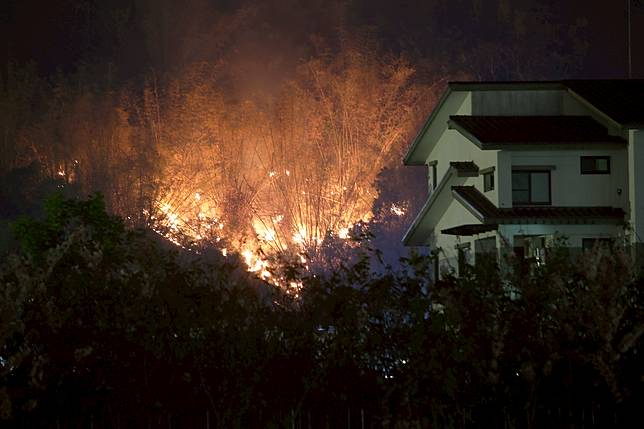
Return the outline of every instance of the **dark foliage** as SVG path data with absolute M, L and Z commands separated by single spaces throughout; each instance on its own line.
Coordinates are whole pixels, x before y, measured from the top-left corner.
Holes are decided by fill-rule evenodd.
M 56 197 L 47 202 L 47 215 L 42 221 L 22 220 L 16 227 L 23 249 L 5 260 L 0 273 L 0 415 L 4 426 L 13 427 L 351 427 L 588 427 L 623 426 L 639 415 L 635 407 L 643 400 L 641 355 L 644 327 L 641 280 L 632 275 L 625 254 L 595 252 L 572 264 L 566 256 L 553 253 L 547 266 L 502 273 L 494 264 L 474 267 L 459 278 L 448 276 L 436 284 L 429 281 L 431 260 L 417 255 L 403 261 L 401 270 L 381 269 L 375 275 L 367 257 L 326 277 L 318 275 L 300 279 L 305 285 L 297 300 L 245 275 L 229 263 L 181 257 L 144 231 L 127 231 L 119 219 L 106 215 L 100 195 L 83 202 Z

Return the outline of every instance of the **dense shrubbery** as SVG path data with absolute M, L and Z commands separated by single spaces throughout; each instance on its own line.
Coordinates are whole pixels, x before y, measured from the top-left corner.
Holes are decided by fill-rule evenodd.
M 0 274 L 0 414 L 4 425 L 19 427 L 293 427 L 529 427 L 549 425 L 583 427 L 623 425 L 644 397 L 642 385 L 642 334 L 644 330 L 642 283 L 631 271 L 625 254 L 595 252 L 574 264 L 554 251 L 548 264 L 525 275 L 500 274 L 495 266 L 472 267 L 465 275 L 431 283 L 428 257 L 415 257 L 402 261 L 400 269 L 386 269 L 375 275 L 366 258 L 326 277 L 305 277 L 302 296 L 296 300 L 248 276 L 229 261 L 214 257 L 188 258 L 171 250 L 145 231 L 127 231 L 119 220 L 106 215 L 99 196 L 83 202 L 52 198 L 44 221 L 22 220 L 14 228 L 24 250 L 3 262 Z

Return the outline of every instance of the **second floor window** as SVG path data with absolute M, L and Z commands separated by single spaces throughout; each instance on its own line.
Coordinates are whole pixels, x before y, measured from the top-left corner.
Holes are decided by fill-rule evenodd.
M 512 199 L 513 205 L 547 205 L 551 204 L 550 175 L 550 171 L 530 171 L 516 170 L 512 172 Z
M 610 156 L 582 156 L 580 159 L 580 166 L 581 174 L 610 174 Z

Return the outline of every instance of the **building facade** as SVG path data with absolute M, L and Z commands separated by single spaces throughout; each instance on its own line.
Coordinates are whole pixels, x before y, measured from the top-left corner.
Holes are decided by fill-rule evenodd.
M 428 197 L 423 207 L 402 240 L 408 246 L 428 246 L 439 251 L 439 261 L 444 266 L 455 268 L 464 262 L 473 263 L 484 254 L 497 256 L 505 250 L 543 262 L 546 248 L 555 239 L 574 249 L 590 248 L 598 241 L 624 240 L 639 257 L 644 243 L 644 80 L 574 80 L 552 82 L 458 82 L 450 84 L 410 147 L 404 159 L 405 165 L 425 165 L 427 169 Z

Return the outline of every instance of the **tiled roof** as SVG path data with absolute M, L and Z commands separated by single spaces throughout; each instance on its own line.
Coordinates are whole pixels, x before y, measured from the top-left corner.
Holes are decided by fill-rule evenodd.
M 624 212 L 621 208 L 592 206 L 582 207 L 538 206 L 529 206 L 506 208 L 498 208 L 478 190 L 473 186 L 453 186 L 452 190 L 463 201 L 483 216 L 482 222 L 491 223 L 513 223 L 517 221 L 534 219 L 545 220 L 590 220 L 601 219 L 621 221 L 624 219 Z
M 478 176 L 479 171 L 479 167 L 475 163 L 471 161 L 453 161 L 455 162 L 450 162 L 450 166 L 457 170 L 459 176 Z
M 562 82 L 565 86 L 618 123 L 623 125 L 644 124 L 644 79 L 624 79 L 620 80 L 566 80 Z
M 608 135 L 606 128 L 588 116 L 462 116 L 450 116 L 450 126 L 471 135 L 482 144 L 525 143 L 614 143 L 625 144 L 626 142 L 622 137 Z
M 601 207 L 592 206 L 578 207 L 545 206 L 533 207 L 524 207 L 502 208 L 498 209 L 498 219 L 549 219 L 572 218 L 581 219 L 585 218 L 594 219 L 624 219 L 624 211 L 619 208 L 599 206 Z
M 466 203 L 479 213 L 485 218 L 496 218 L 498 209 L 495 205 L 473 186 L 452 186 L 452 191 Z

